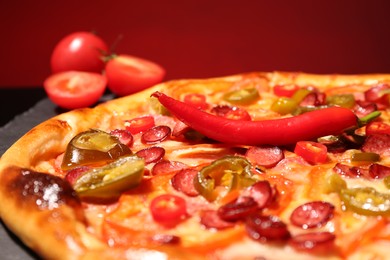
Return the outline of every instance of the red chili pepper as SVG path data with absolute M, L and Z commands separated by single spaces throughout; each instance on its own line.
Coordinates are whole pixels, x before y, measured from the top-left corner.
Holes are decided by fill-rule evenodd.
M 351 110 L 339 107 L 332 107 L 316 110 L 292 117 L 259 121 L 250 121 L 234 120 L 221 117 L 202 111 L 159 92 L 156 92 L 151 95 L 158 98 L 159 102 L 175 116 L 180 120 L 202 134 L 214 140 L 226 143 L 232 143 L 246 145 L 258 145 L 262 144 L 279 145 L 283 145 L 295 143 L 302 140 L 311 140 L 322 136 L 339 134 L 346 129 L 357 125 L 357 118 Z

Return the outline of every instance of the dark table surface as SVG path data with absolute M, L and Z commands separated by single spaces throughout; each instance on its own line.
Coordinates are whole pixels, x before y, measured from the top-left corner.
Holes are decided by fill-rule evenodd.
M 33 127 L 43 121 L 57 114 L 59 110 L 51 101 L 46 98 L 46 95 L 42 88 L 34 88 L 20 89 L 0 89 L 0 156 L 18 139 L 25 133 Z M 5 260 L 18 260 L 39 259 L 31 250 L 24 246 L 16 236 L 6 228 L 2 221 L 0 224 L 0 259 Z

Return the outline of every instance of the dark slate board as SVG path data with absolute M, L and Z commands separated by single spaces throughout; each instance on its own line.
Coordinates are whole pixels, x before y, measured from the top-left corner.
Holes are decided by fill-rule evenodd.
M 34 106 L 22 114 L 18 115 L 12 120 L 0 129 L 0 156 L 16 141 L 32 128 L 42 122 L 58 114 L 59 112 L 58 108 L 48 99 L 43 99 Z M 39 259 L 31 250 L 24 246 L 22 242 L 4 226 L 3 222 L 1 222 L 0 229 L 0 246 L 1 250 L 0 257 L 3 260 L 20 260 Z

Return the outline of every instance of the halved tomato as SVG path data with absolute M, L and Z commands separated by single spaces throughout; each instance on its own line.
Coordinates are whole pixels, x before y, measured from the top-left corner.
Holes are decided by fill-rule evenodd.
M 95 104 L 103 94 L 105 90 L 107 82 L 106 78 L 101 74 L 89 72 L 72 71 L 68 71 L 51 75 L 44 81 L 43 85 L 46 92 L 51 101 L 62 108 L 69 109 L 73 109 L 87 107 Z
M 151 61 L 133 56 L 127 55 L 118 55 L 107 62 L 105 69 L 106 76 L 108 81 L 108 88 L 115 94 L 119 96 L 125 96 L 142 90 L 161 82 L 165 75 L 165 70 L 159 65 Z

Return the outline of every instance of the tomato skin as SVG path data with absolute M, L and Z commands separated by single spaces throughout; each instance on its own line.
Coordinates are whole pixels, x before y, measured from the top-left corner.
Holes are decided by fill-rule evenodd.
M 43 84 L 45 90 L 50 100 L 60 107 L 67 109 L 73 109 L 87 107 L 96 103 L 104 93 L 107 81 L 103 75 L 97 73 L 74 71 L 67 71 L 54 74 L 48 77 Z
M 320 143 L 313 142 L 307 141 L 298 141 L 296 145 L 294 150 L 294 154 L 295 153 L 300 156 L 308 162 L 312 164 L 323 163 L 327 162 L 327 147 L 324 145 Z
M 151 128 L 156 125 L 155 124 L 154 117 L 150 116 L 143 116 L 135 118 L 134 118 L 130 120 L 126 120 L 125 123 L 125 128 L 132 134 L 137 134 L 145 131 Z
M 92 33 L 86 32 L 75 32 L 66 36 L 58 42 L 53 51 L 51 57 L 51 67 L 52 73 L 58 73 L 58 72 L 74 70 L 100 73 L 103 71 L 105 64 L 103 60 L 103 53 L 108 53 L 108 48 L 106 43 L 99 37 Z
M 164 194 L 156 197 L 151 201 L 150 208 L 151 213 L 154 220 L 159 223 L 165 226 L 170 227 L 176 226 L 181 221 L 186 218 L 187 214 L 186 205 L 186 201 L 182 198 L 178 196 L 170 194 Z
M 121 54 L 116 56 L 107 62 L 105 69 L 106 76 L 108 81 L 108 87 L 115 95 L 122 96 L 129 95 L 147 88 L 161 82 L 165 75 L 165 69 L 159 65 L 151 61 L 133 56 Z

